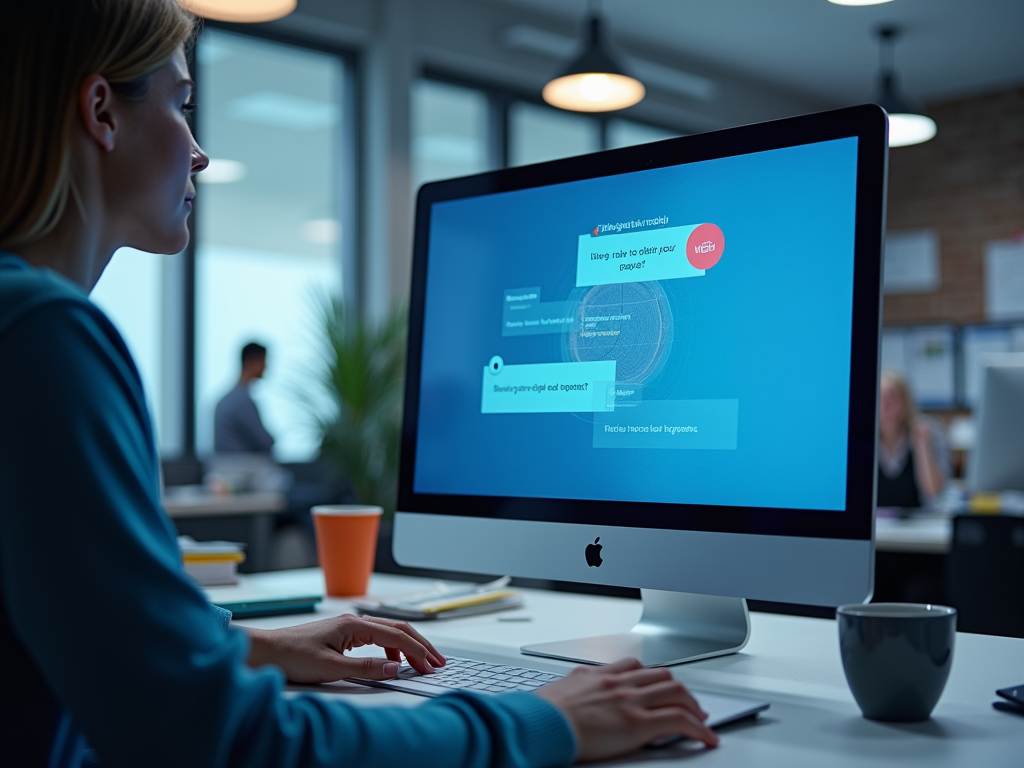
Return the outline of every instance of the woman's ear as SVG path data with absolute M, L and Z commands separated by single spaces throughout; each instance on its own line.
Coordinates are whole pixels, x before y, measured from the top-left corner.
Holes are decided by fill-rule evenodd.
M 113 109 L 114 94 L 108 81 L 100 75 L 90 75 L 83 82 L 79 90 L 79 113 L 86 133 L 106 151 L 114 150 L 117 128 L 117 122 Z

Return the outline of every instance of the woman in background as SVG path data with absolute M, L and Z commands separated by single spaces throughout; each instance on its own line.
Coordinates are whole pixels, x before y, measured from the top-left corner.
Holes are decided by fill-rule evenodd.
M 918 414 L 908 383 L 899 373 L 884 370 L 880 380 L 879 431 L 879 457 L 877 503 L 878 507 L 920 507 L 930 502 L 940 494 L 949 475 L 949 455 L 940 425 Z
M 283 697 L 284 680 L 315 682 L 353 677 L 394 678 L 402 655 L 423 674 L 446 662 L 427 640 L 406 624 L 345 616 L 277 631 L 246 631 L 228 626 L 183 574 L 173 527 L 161 507 L 155 443 L 139 375 L 118 332 L 88 297 L 116 249 L 125 246 L 156 253 L 179 253 L 188 242 L 187 220 L 195 193 L 192 178 L 209 160 L 194 142 L 186 117 L 193 104 L 184 48 L 193 36 L 194 20 L 173 0 L 31 0 L 0 3 L 0 766 L 74 768 L 97 759 L 105 767 L 322 766 L 552 766 L 619 755 L 661 736 L 682 733 L 712 745 L 718 742 L 690 694 L 664 670 L 647 670 L 634 660 L 575 672 L 533 694 L 515 693 L 486 697 L 457 692 L 415 708 L 359 708 L 313 696 Z M 350 658 L 345 652 L 360 645 L 379 645 L 383 658 Z M 279 162 L 288 163 L 288 147 L 281 147 Z

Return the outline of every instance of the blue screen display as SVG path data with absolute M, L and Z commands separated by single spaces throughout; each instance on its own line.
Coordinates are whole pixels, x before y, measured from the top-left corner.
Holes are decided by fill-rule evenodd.
M 850 138 L 619 175 L 436 203 L 431 208 L 414 487 L 416 493 L 674 503 L 828 510 L 845 509 L 855 221 L 857 139 Z

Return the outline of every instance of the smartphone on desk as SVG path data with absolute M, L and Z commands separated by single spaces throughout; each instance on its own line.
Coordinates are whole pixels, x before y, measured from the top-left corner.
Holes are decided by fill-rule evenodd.
M 1024 684 L 1019 685 L 997 690 L 996 693 L 1012 705 L 1012 710 L 1008 709 L 1005 711 L 1014 711 L 1018 714 L 1024 715 Z M 997 707 L 1002 709 L 1005 707 Z

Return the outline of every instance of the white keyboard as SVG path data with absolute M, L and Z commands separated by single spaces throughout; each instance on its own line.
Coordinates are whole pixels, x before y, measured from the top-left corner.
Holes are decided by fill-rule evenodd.
M 429 675 L 421 675 L 406 664 L 402 665 L 398 677 L 390 680 L 377 681 L 352 677 L 353 682 L 431 697 L 439 696 L 454 690 L 464 690 L 484 694 L 495 694 L 510 691 L 532 691 L 552 681 L 560 679 L 562 675 L 505 665 L 494 664 L 468 659 L 448 656 L 446 665 Z

